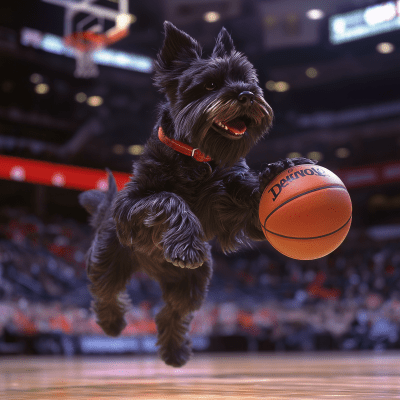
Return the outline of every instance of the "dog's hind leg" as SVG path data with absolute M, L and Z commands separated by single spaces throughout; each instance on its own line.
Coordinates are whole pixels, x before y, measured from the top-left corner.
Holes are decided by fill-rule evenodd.
M 106 229 L 101 230 L 97 233 L 87 256 L 87 261 L 88 277 L 91 283 L 89 288 L 94 300 L 92 303 L 92 307 L 96 314 L 98 324 L 108 336 L 118 336 L 125 327 L 126 323 L 124 315 L 130 304 L 129 297 L 125 292 L 125 288 L 127 283 L 135 269 L 134 267 L 138 265 L 129 248 L 123 247 L 119 242 L 115 230 L 110 221 L 110 226 Z
M 82 193 L 79 197 L 80 204 L 91 214 L 91 224 L 95 231 L 95 236 L 88 252 L 86 261 L 88 277 L 91 283 L 89 289 L 94 298 L 92 306 L 97 316 L 97 322 L 106 334 L 113 336 L 119 335 L 126 325 L 124 315 L 130 303 L 127 295 L 124 291 L 127 282 L 138 265 L 130 248 L 122 246 L 117 237 L 115 223 L 111 214 L 111 206 L 117 192 L 116 183 L 110 171 L 108 171 L 109 176 L 108 180 L 109 186 L 106 193 L 99 190 L 93 190 Z
M 192 353 L 191 341 L 188 335 L 190 324 L 193 318 L 193 312 L 201 307 L 207 291 L 208 284 L 212 274 L 212 268 L 211 261 L 206 261 L 202 266 L 193 270 L 186 269 L 178 270 L 170 263 L 169 268 L 172 273 L 171 275 L 165 274 L 160 284 L 163 294 L 165 305 L 156 316 L 156 321 L 158 332 L 159 355 L 166 364 L 176 367 L 183 366 L 189 359 Z

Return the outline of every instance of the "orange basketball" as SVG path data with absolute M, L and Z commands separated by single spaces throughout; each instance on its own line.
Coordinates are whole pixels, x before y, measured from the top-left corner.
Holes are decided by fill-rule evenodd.
M 259 208 L 259 216 L 263 231 L 267 239 L 276 250 L 289 257 L 301 260 L 308 260 L 320 258 L 330 253 L 338 247 L 346 237 L 350 227 L 352 218 L 352 203 L 348 192 L 345 186 L 338 176 L 326 168 L 310 164 L 294 166 L 282 172 L 267 186 L 262 195 Z

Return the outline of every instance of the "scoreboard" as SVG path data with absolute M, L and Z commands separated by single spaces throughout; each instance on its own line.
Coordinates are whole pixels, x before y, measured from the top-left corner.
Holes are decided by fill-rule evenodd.
M 400 0 L 390 1 L 346 13 L 333 15 L 329 19 L 329 39 L 331 43 L 335 45 L 381 34 L 393 31 L 400 29 Z

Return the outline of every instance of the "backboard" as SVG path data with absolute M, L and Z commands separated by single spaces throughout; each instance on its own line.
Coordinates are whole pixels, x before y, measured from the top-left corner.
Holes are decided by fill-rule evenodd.
M 99 73 L 97 65 L 93 62 L 93 53 L 98 50 L 118 41 L 125 37 L 129 34 L 129 27 L 131 23 L 135 22 L 135 17 L 129 13 L 129 0 L 41 0 L 44 2 L 60 6 L 65 8 L 63 33 L 65 44 L 73 49 L 76 61 L 76 67 L 74 75 L 80 78 L 88 78 L 97 77 Z M 112 25 L 109 28 L 110 20 Z

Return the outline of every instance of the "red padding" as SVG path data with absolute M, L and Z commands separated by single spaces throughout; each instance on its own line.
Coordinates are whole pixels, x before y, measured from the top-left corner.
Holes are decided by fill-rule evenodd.
M 79 167 L 15 157 L 2 155 L 0 158 L 0 179 L 5 179 L 44 185 L 68 188 L 68 189 L 85 190 L 96 189 L 107 190 L 107 174 L 105 170 Z M 118 189 L 122 189 L 129 180 L 130 174 L 112 171 L 116 180 Z

